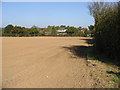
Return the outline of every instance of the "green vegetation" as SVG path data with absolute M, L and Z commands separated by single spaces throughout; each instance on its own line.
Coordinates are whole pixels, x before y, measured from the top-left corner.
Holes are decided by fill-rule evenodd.
M 87 30 L 87 28 L 78 27 L 78 28 L 71 26 L 67 26 L 63 25 L 59 26 L 49 26 L 46 28 L 40 28 L 36 26 L 32 26 L 31 28 L 27 28 L 19 26 L 7 25 L 4 29 L 3 27 L 2 34 L 4 36 L 13 36 L 20 37 L 27 36 L 25 37 L 30 36 L 83 36 L 85 37 L 90 36 L 94 36 L 92 35 L 94 26 L 90 25 Z M 58 32 L 58 30 L 61 30 L 61 32 Z
M 117 65 L 120 65 L 120 58 L 119 60 L 120 56 L 120 2 L 109 3 L 107 2 L 108 3 L 102 2 L 96 2 L 92 3 L 89 7 L 89 9 L 91 14 L 94 18 L 95 22 L 94 39 L 94 45 L 96 53 L 98 53 L 100 55 L 104 55 L 104 57 L 109 57 L 112 61 L 117 62 Z
M 87 62 L 87 66 L 90 67 L 91 67 L 91 76 L 92 76 L 98 81 L 103 83 L 101 84 L 103 84 L 110 88 L 114 88 L 118 87 L 116 88 L 120 87 L 120 72 L 119 67 L 115 65 L 115 62 L 114 64 L 109 61 L 109 58 L 103 58 L 102 56 L 102 58 L 94 53 L 93 48 L 93 46 L 89 46 L 87 49 L 87 60 L 88 58 Z
M 0 36 L 2 36 L 2 28 L 0 28 Z

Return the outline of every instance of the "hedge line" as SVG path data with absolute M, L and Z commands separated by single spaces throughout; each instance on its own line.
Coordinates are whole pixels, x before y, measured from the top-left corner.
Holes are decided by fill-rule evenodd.
M 97 6 L 96 8 L 100 11 L 96 11 L 97 15 L 93 12 L 92 13 L 95 19 L 95 27 L 94 42 L 95 49 L 99 54 L 103 54 L 108 57 L 112 58 L 112 59 L 117 61 L 120 65 L 120 1 L 119 3 L 111 4 L 103 4 L 97 3 L 99 7 L 100 5 L 102 6 L 98 8 Z M 93 8 L 95 8 L 95 7 L 91 7 Z M 92 9 L 94 11 L 96 10 L 94 9 L 94 10 Z M 94 6 L 96 5 L 91 5 Z

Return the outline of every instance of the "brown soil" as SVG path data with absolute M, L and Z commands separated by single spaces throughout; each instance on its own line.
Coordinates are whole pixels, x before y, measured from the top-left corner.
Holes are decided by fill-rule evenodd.
M 3 62 L 2 60 L 3 66 L 3 83 L 2 87 L 5 88 L 93 88 L 108 87 L 101 84 L 96 80 L 94 78 L 91 74 L 91 69 L 88 68 L 92 68 L 86 65 L 86 51 L 88 44 L 87 44 L 85 39 L 89 39 L 88 38 L 78 37 L 3 37 L 3 58 Z

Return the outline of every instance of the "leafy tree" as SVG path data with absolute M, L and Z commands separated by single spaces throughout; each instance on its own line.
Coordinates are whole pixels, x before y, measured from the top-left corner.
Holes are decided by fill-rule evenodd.
M 91 25 L 87 27 L 89 28 L 89 29 L 88 33 L 91 35 L 89 36 L 94 36 L 94 27 L 95 26 Z
M 54 25 L 52 28 L 51 34 L 54 35 L 58 34 L 57 33 L 57 31 Z
M 32 26 L 30 30 L 30 34 L 34 35 L 34 36 L 38 34 L 39 33 L 38 28 L 37 26 Z
M 23 31 L 23 36 L 30 36 L 30 28 L 25 28 Z
M 4 29 L 4 33 L 10 33 L 11 31 L 14 27 L 14 26 L 10 24 L 11 25 L 7 25 Z
M 59 26 L 62 28 L 63 28 L 67 27 L 64 25 Z
M 72 36 L 76 33 L 74 32 L 77 32 L 77 29 L 76 28 L 71 26 L 72 27 L 67 27 L 67 31 L 66 31 L 68 35 Z
M 94 17 L 95 23 L 94 41 L 94 45 L 96 50 L 99 54 L 103 54 L 112 58 L 115 58 L 112 60 L 119 60 L 120 56 L 120 32 L 119 34 L 120 26 L 120 2 L 116 3 L 109 3 L 99 2 L 95 2 L 93 3 L 89 6 L 90 14 Z M 120 61 L 119 62 L 120 64 Z
M 55 29 L 58 30 L 60 29 L 60 26 L 56 26 Z
M 84 37 L 85 36 L 83 31 L 78 31 L 77 33 L 77 37 L 78 36 Z
M 19 26 L 15 26 L 11 31 L 12 34 L 15 34 L 15 36 L 22 36 L 19 34 L 23 34 L 24 30 L 23 32 L 24 28 L 24 27 Z

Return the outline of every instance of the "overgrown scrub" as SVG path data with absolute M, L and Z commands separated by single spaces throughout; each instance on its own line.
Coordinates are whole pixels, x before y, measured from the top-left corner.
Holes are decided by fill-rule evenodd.
M 103 54 L 108 57 L 112 58 L 112 60 L 117 61 L 120 66 L 120 59 L 119 61 L 120 55 L 120 2 L 112 3 L 99 2 L 95 2 L 90 5 L 89 6 L 90 14 L 94 17 L 95 23 L 94 40 L 94 45 L 95 49 L 99 54 Z

